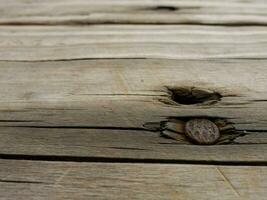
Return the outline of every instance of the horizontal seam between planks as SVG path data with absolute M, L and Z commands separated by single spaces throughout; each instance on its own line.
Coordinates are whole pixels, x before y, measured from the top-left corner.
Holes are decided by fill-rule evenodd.
M 166 60 L 189 61 L 201 60 L 204 61 L 229 60 L 229 59 L 234 61 L 235 60 L 267 60 L 267 57 L 258 57 L 260 58 L 254 57 L 232 57 L 228 56 L 230 57 L 225 57 L 199 58 L 171 58 L 151 57 L 127 57 L 122 58 L 118 57 L 110 57 L 96 58 L 98 57 L 92 58 L 76 58 L 56 59 L 51 59 L 37 60 L 39 59 L 30 60 L 24 59 L 26 60 L 8 60 L 0 59 L 0 62 L 10 62 L 23 63 L 48 62 L 52 62 L 71 61 L 84 61 L 89 60 L 87 61 L 93 60 L 91 61 L 98 60 L 103 60 L 101 61 L 108 60 L 146 60 L 144 59 L 151 60 Z M 1 69 L 1 65 L 0 67 Z
M 265 23 L 260 22 L 258 23 L 250 22 L 252 23 L 242 23 L 238 22 L 226 23 L 206 23 L 198 22 L 200 23 L 194 22 L 190 23 L 190 22 L 169 23 L 169 22 L 164 23 L 154 22 L 142 22 L 138 23 L 132 22 L 123 23 L 121 22 L 117 23 L 117 22 L 112 23 L 112 22 L 107 23 L 105 22 L 82 22 L 84 21 L 78 22 L 79 21 L 75 22 L 68 21 L 70 22 L 61 23 L 37 22 L 28 23 L 22 22 L 0 22 L 0 26 L 41 26 L 39 25 L 46 26 L 57 26 L 61 25 L 70 26 L 92 25 L 99 25 L 97 24 L 104 25 L 152 25 L 199 25 L 218 26 L 236 27 L 251 26 L 267 26 L 267 22 Z
M 203 160 L 195 160 L 173 159 L 149 159 L 143 158 L 145 159 L 131 158 L 121 158 L 99 157 L 94 157 L 74 156 L 70 156 L 48 155 L 36 155 L 14 154 L 0 154 L 0 159 L 5 160 L 21 160 L 38 161 L 61 162 L 84 162 L 91 163 L 95 162 L 102 163 L 116 163 L 149 164 L 179 164 L 202 165 L 209 165 L 232 166 L 267 166 L 267 161 L 225 161 Z

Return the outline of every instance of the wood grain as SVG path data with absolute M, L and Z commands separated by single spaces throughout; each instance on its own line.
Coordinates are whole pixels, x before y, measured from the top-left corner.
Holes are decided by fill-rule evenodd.
M 159 43 L 163 44 L 167 43 L 180 44 L 218 44 L 245 44 L 265 42 L 267 41 L 267 28 L 263 26 L 236 26 L 230 27 L 222 26 L 190 25 L 102 25 L 80 26 L 16 26 L 0 26 L 0 47 L 46 47 L 89 44 L 114 43 Z
M 170 139 L 160 137 L 160 133 L 142 130 L 137 130 L 113 128 L 77 128 L 66 127 L 58 128 L 44 128 L 0 127 L 0 158 L 14 159 L 63 160 L 71 160 L 92 161 L 96 160 L 111 161 L 116 161 L 118 160 L 136 162 L 145 162 L 190 163 L 221 163 L 244 164 L 267 165 L 267 136 L 266 132 L 256 133 L 254 132 L 244 137 L 238 138 L 237 144 L 227 145 L 218 145 L 206 146 L 190 145 Z
M 8 161 L 0 160 L 0 166 L 2 170 L 0 172 L 0 198 L 7 200 L 20 199 L 89 199 L 123 199 L 127 198 L 134 199 L 213 199 L 213 198 L 226 200 L 245 199 L 264 199 L 266 195 L 266 186 L 267 171 L 266 167 L 254 167 L 244 166 L 240 167 L 230 166 L 183 165 L 138 164 L 104 163 L 42 162 L 36 161 Z
M 267 130 L 266 121 L 266 103 L 267 73 L 265 60 L 202 60 L 192 61 L 184 60 L 180 61 L 174 60 L 144 59 L 130 60 L 116 59 L 118 60 L 100 60 L 57 62 L 1 62 L 0 71 L 0 102 L 0 126 L 8 126 L 97 126 L 142 128 L 147 123 L 164 121 L 171 117 L 196 116 L 205 116 L 227 118 L 236 125 L 237 129 L 248 130 Z M 170 95 L 165 86 L 172 87 L 194 86 L 213 90 L 220 93 L 223 97 L 221 101 L 213 105 L 194 105 L 168 104 L 163 102 L 170 100 Z
M 61 24 L 105 24 L 109 23 L 132 24 L 212 24 L 235 25 L 249 25 L 254 24 L 263 25 L 267 25 L 267 18 L 266 14 L 267 8 L 265 1 L 242 1 L 234 0 L 223 2 L 218 0 L 214 1 L 190 0 L 189 1 L 179 0 L 175 1 L 171 0 L 160 0 L 156 1 L 142 0 L 106 0 L 102 1 L 84 0 L 73 1 L 69 0 L 51 1 L 53 0 L 39 1 L 28 1 L 16 0 L 11 2 L 7 0 L 1 0 L 1 5 L 0 10 L 2 14 L 0 18 L 0 24 L 21 24 L 25 25 L 32 24 L 41 24 L 45 25 L 50 24 L 56 25 Z
M 263 59 L 267 58 L 267 53 L 266 36 L 267 28 L 263 27 L 247 28 L 249 27 L 242 28 L 199 26 L 150 26 L 117 25 L 115 26 L 72 26 L 68 27 L 62 26 L 57 27 L 51 26 L 36 27 L 32 26 L 0 26 L 0 60 L 11 61 L 33 61 L 66 60 L 89 59 L 122 59 L 130 58 L 175 59 L 193 59 L 238 58 Z
M 212 0 L 103 0 L 99 1 L 89 0 L 41 0 L 0 0 L 0 181 L 0 199 L 11 200 L 18 199 L 117 199 L 262 199 L 266 197 L 267 179 L 267 62 L 267 5 L 265 0 Z M 246 135 L 238 138 L 231 144 L 208 146 L 191 145 L 185 142 L 160 137 L 160 124 L 172 118 L 189 118 L 198 116 L 225 118 Z M 222 100 L 214 104 L 181 105 L 172 100 L 170 90 L 179 87 L 196 87 L 215 92 Z

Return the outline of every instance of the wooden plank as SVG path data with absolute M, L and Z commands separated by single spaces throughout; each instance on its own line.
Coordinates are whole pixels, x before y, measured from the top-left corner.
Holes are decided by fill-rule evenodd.
M 73 24 L 122 23 L 135 24 L 139 23 L 146 24 L 150 23 L 171 24 L 218 24 L 233 25 L 252 24 L 267 25 L 267 18 L 266 14 L 267 8 L 265 1 L 260 0 L 244 1 L 233 0 L 224 2 L 218 0 L 214 1 L 190 0 L 191 1 L 178 0 L 180 1 L 164 0 L 153 1 L 145 0 L 108 0 L 103 1 L 83 0 L 76 1 L 66 0 L 54 1 L 50 0 L 42 1 L 27 1 L 17 0 L 11 2 L 7 0 L 1 0 L 0 12 L 2 13 L 0 20 L 0 24 Z
M 1 155 L 61 156 L 133 159 L 155 159 L 172 161 L 188 161 L 249 162 L 267 162 L 265 133 L 266 129 L 266 60 L 199 60 L 195 61 L 181 60 L 152 60 L 148 59 L 130 60 L 116 59 L 118 60 L 96 60 L 57 62 L 1 62 L 0 72 L 1 92 L 0 117 L 1 133 Z M 145 131 L 147 123 L 153 122 L 158 126 L 170 117 L 193 117 L 203 116 L 227 118 L 240 130 L 257 130 L 261 133 L 252 133 L 243 139 L 239 138 L 240 145 L 222 145 L 207 147 L 192 146 L 159 137 L 159 132 L 153 132 Z M 162 101 L 171 98 L 165 86 L 173 87 L 182 86 L 196 86 L 215 90 L 223 96 L 222 100 L 216 104 L 210 105 L 196 105 L 166 104 Z
M 263 199 L 266 197 L 267 177 L 267 171 L 266 167 L 256 167 L 244 166 L 240 167 L 232 166 L 183 165 L 152 164 L 90 163 L 53 162 L 21 161 L 7 161 L 1 160 L 0 165 L 1 169 L 0 174 L 0 198 L 5 200 L 22 199 L 92 199 L 124 199 L 128 198 L 133 199 L 225 199 L 229 200 L 242 199 Z
M 221 44 L 243 44 L 265 42 L 267 41 L 267 28 L 263 26 L 234 26 L 230 27 L 224 26 L 186 25 L 94 25 L 90 26 L 0 26 L 0 47 L 46 47 L 88 44 L 111 43 L 160 43 L 164 44 L 168 43 L 179 44 Z
M 166 44 L 158 43 L 123 43 L 113 44 L 107 43 L 109 44 L 95 44 L 55 47 L 9 47 L 0 49 L 0 60 L 9 61 L 42 61 L 57 60 L 92 59 L 102 59 L 109 58 L 107 59 L 118 58 L 144 58 L 173 59 L 199 59 L 222 58 L 236 58 L 265 59 L 267 56 L 267 47 L 266 43 L 242 44 L 237 45 L 235 44 L 204 44 L 200 45 L 196 44 L 176 44 L 164 43 Z
M 13 61 L 36 61 L 59 60 L 88 59 L 121 58 L 142 58 L 175 59 L 196 59 L 219 58 L 258 58 L 265 59 L 267 56 L 266 34 L 267 30 L 265 27 L 243 28 L 201 27 L 203 28 L 188 26 L 157 26 L 151 29 L 150 27 L 121 25 L 122 26 L 113 26 L 105 28 L 102 26 L 85 27 L 81 26 L 71 27 L 35 27 L 29 26 L 21 28 L 20 26 L 12 27 L 5 26 L 1 27 L 0 52 L 0 60 Z
M 205 146 L 191 145 L 161 137 L 159 132 L 154 132 L 142 130 L 137 130 L 113 128 L 73 128 L 69 127 L 61 128 L 14 128 L 0 127 L 0 158 L 19 158 L 21 159 L 28 158 L 66 160 L 80 160 L 87 161 L 103 159 L 104 161 L 129 160 L 133 162 L 147 162 L 202 163 L 212 163 L 255 164 L 267 164 L 267 136 L 266 132 L 262 133 L 252 133 L 244 137 L 237 140 L 238 144 Z
M 236 125 L 237 129 L 248 130 L 267 130 L 266 122 L 267 76 L 266 60 L 202 60 L 192 61 L 145 59 L 129 60 L 119 59 L 117 60 L 98 60 L 59 62 L 18 62 L 1 62 L 0 71 L 0 102 L 0 122 L 1 126 L 91 126 L 126 127 L 141 128 L 147 123 L 164 121 L 171 117 L 205 116 L 227 118 Z M 197 105 L 167 104 L 163 102 L 170 99 L 170 95 L 165 86 L 175 87 L 193 86 L 213 90 L 220 93 L 223 97 L 217 104 L 209 105 Z
M 0 0 L 0 173 L 0 199 L 112 199 L 262 199 L 266 196 L 267 134 L 267 94 L 266 67 L 267 49 L 266 42 L 267 6 L 263 0 L 245 1 L 231 0 L 227 2 L 194 0 L 187 1 L 157 0 L 105 0 L 97 2 L 90 0 L 29 1 L 19 0 L 12 1 Z M 236 139 L 234 143 L 226 145 L 199 146 L 160 137 L 159 126 L 164 122 L 173 118 L 200 116 L 225 118 L 246 135 Z M 196 87 L 215 92 L 223 99 L 215 104 L 205 104 L 182 105 L 174 102 L 168 88 L 177 87 Z M 119 25 L 104 25 L 83 26 L 90 24 L 121 24 Z M 148 26 L 123 24 L 155 24 Z M 217 26 L 195 26 L 207 24 Z M 241 27 L 239 25 L 255 25 Z

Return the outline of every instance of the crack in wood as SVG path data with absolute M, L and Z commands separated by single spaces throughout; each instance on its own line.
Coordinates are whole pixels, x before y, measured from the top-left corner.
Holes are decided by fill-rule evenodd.
M 15 122 L 27 122 L 25 123 L 30 122 L 44 122 L 41 120 L 0 120 L 0 124 L 2 122 L 6 123 L 11 122 L 17 123 Z
M 48 26 L 69 25 L 73 26 L 90 25 L 117 25 L 115 24 L 122 25 L 194 25 L 213 26 L 217 26 L 222 27 L 220 26 L 229 27 L 245 27 L 252 26 L 265 27 L 267 24 L 267 22 L 261 21 L 263 22 L 237 22 L 239 21 L 233 22 L 222 22 L 218 23 L 214 22 L 208 22 L 193 20 L 174 22 L 166 22 L 150 21 L 144 22 L 146 21 L 140 22 L 131 21 L 123 22 L 125 21 L 116 22 L 105 20 L 107 21 L 99 21 L 95 22 L 91 21 L 87 21 L 76 19 L 78 20 L 67 20 L 62 22 L 52 21 L 47 21 L 49 22 L 43 21 L 44 22 L 39 21 L 23 22 L 15 21 L 3 22 L 5 21 L 0 22 L 0 26 Z
M 37 181 L 33 181 L 19 180 L 10 180 L 0 179 L 0 183 L 15 183 L 30 184 L 46 184 L 48 183 Z
M 47 155 L 36 155 L 14 154 L 0 154 L 0 159 L 7 160 L 26 160 L 35 161 L 64 162 L 92 162 L 97 163 L 95 162 L 106 163 L 132 163 L 155 164 L 179 164 L 202 165 L 210 165 L 233 166 L 267 166 L 267 161 L 225 161 L 205 160 L 196 160 L 174 159 L 176 160 L 168 159 L 150 159 L 146 158 L 142 159 L 136 158 L 120 158 L 100 157 L 96 157 L 74 156 L 69 156 Z
M 0 62 L 4 62 L 26 63 L 40 63 L 53 62 L 72 61 L 90 61 L 104 60 L 102 61 L 109 60 L 147 60 L 152 59 L 165 60 L 168 58 L 162 57 L 147 57 L 149 56 L 143 57 L 107 57 L 109 56 L 101 58 L 96 57 L 92 57 L 72 58 L 67 58 L 45 59 L 36 59 L 32 60 L 28 59 L 12 60 L 8 59 L 1 59 Z M 228 57 L 228 59 L 235 60 L 266 60 L 267 58 L 255 57 Z M 205 58 L 208 60 L 217 60 L 219 61 L 223 58 Z M 187 59 L 182 58 L 178 60 L 198 60 L 195 58 L 185 58 Z M 0 26 L 1 28 L 1 23 Z
M 142 151 L 147 150 L 149 149 L 141 148 L 127 147 L 106 147 L 109 148 L 113 149 L 126 150 L 139 150 Z
M 1 127 L 9 127 L 26 128 L 49 129 L 92 129 L 115 130 L 125 130 L 142 131 L 151 131 L 144 128 L 134 127 L 124 127 L 106 126 L 45 126 L 39 125 L 41 126 L 21 125 L 17 125 L 15 126 L 0 126 Z
M 244 131 L 248 134 L 251 133 L 255 133 L 259 132 L 260 134 L 260 132 L 265 133 L 267 132 L 267 130 L 265 129 L 254 130 L 250 129 L 241 130 L 237 129 L 237 131 Z
M 256 142 L 258 143 L 252 142 L 248 143 L 242 142 L 243 143 L 237 142 L 233 141 L 235 142 L 231 143 L 231 145 L 239 145 L 237 146 L 242 145 L 258 145 L 267 144 L 266 142 Z
M 143 96 L 147 97 L 145 96 L 152 97 L 166 97 L 169 95 L 165 94 L 163 95 L 157 94 L 75 94 L 78 95 L 95 96 Z
M 132 58 L 124 57 L 105 57 L 101 58 L 95 57 L 86 57 L 82 58 L 75 58 L 57 59 L 44 59 L 27 60 L 28 59 L 22 60 L 7 60 L 1 59 L 0 62 L 8 62 L 27 63 L 32 63 L 39 62 L 37 63 L 54 62 L 71 61 L 80 61 L 101 60 L 105 61 L 103 60 L 142 60 L 149 59 L 149 57 L 130 57 Z M 1 23 L 0 25 L 1 27 Z

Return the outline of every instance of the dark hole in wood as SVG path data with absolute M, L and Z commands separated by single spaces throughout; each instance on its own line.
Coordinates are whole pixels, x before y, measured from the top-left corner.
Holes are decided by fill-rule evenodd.
M 215 103 L 221 100 L 222 96 L 217 92 L 192 87 L 190 88 L 171 88 L 173 89 L 168 88 L 171 94 L 171 99 L 177 103 L 182 104 L 188 105 L 206 103 L 204 102 Z
M 178 8 L 173 6 L 158 6 L 154 8 L 154 10 L 158 10 L 159 12 L 159 10 L 166 11 L 174 11 L 178 10 Z

